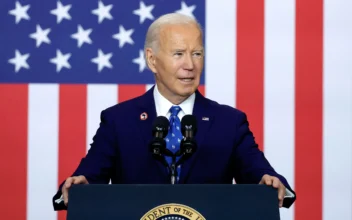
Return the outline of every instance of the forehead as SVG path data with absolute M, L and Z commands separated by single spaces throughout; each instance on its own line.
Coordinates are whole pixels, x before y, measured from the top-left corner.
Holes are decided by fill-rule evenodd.
M 202 45 L 202 34 L 197 25 L 192 23 L 193 24 L 172 24 L 161 27 L 160 32 L 160 43 L 165 46 L 172 44 L 197 44 L 197 46 Z

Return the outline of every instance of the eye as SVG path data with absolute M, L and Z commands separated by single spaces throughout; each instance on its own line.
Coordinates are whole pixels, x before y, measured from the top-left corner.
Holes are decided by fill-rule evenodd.
M 203 55 L 202 52 L 195 52 L 193 55 L 197 57 L 201 57 Z
M 177 56 L 182 56 L 183 53 L 181 52 L 175 52 L 174 55 Z

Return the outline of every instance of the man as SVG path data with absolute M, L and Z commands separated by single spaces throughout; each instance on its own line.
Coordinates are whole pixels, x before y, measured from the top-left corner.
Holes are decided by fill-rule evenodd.
M 180 121 L 184 115 L 192 114 L 197 118 L 198 128 L 196 136 L 198 151 L 178 169 L 180 174 L 177 179 L 178 184 L 209 183 L 231 183 L 234 177 L 237 183 L 256 184 L 265 184 L 278 189 L 278 198 L 280 207 L 290 207 L 295 200 L 295 194 L 283 176 L 276 173 L 259 149 L 249 128 L 246 116 L 243 112 L 228 106 L 221 105 L 202 96 L 197 89 L 204 64 L 204 49 L 202 39 L 203 35 L 199 24 L 192 18 L 174 13 L 165 15 L 154 21 L 148 30 L 145 43 L 145 56 L 148 67 L 155 75 L 156 85 L 142 96 L 133 99 L 108 108 L 101 113 L 101 122 L 89 151 L 76 170 L 60 187 L 53 199 L 54 210 L 66 209 L 69 200 L 68 191 L 72 184 L 92 184 L 103 183 L 108 184 L 111 179 L 111 184 L 152 184 L 169 183 L 168 173 L 161 163 L 153 159 L 148 149 L 148 142 L 152 139 L 151 130 L 154 119 L 158 116 L 164 116 L 170 119 L 170 131 L 166 139 L 169 149 L 173 151 L 179 148 L 178 144 L 182 138 L 179 127 Z

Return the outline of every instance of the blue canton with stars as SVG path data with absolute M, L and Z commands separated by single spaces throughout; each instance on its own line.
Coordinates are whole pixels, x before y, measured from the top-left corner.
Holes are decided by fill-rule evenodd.
M 146 67 L 143 54 L 144 42 L 148 26 L 157 18 L 165 13 L 176 12 L 196 17 L 205 30 L 205 0 L 174 0 L 170 1 L 162 0 L 146 0 L 142 1 L 136 0 L 127 1 L 123 0 L 97 0 L 75 1 L 63 0 L 57 1 L 29 0 L 0 0 L 0 83 L 99 83 L 134 84 L 154 84 L 154 77 Z M 204 84 L 204 74 L 202 74 L 201 84 Z

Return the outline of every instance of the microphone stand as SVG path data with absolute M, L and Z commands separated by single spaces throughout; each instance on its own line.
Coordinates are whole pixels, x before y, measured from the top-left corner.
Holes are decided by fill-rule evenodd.
M 172 151 L 168 151 L 166 154 L 164 151 L 163 156 L 170 156 L 172 159 L 171 165 L 167 164 L 166 167 L 168 168 L 170 175 L 171 183 L 172 185 L 176 184 L 176 180 L 178 175 L 177 168 L 180 165 L 191 156 L 189 155 L 193 153 L 188 151 L 190 150 L 189 149 L 185 149 L 185 152 L 181 152 L 181 150 L 180 150 L 175 153 L 170 152 Z M 176 161 L 176 159 L 178 156 L 180 160 Z M 195 146 L 196 149 L 196 144 L 194 144 Z
M 172 154 L 172 161 L 171 166 L 169 166 L 170 173 L 171 175 L 171 184 L 175 185 L 174 184 L 176 183 L 176 179 L 178 175 L 177 168 L 182 163 L 184 162 L 186 155 L 185 157 L 184 153 L 181 153 L 179 149 L 175 154 Z M 179 160 L 177 162 L 176 159 L 178 156 L 179 158 Z
M 177 171 L 177 167 L 190 158 L 191 155 L 196 151 L 197 147 L 195 140 L 191 139 L 184 141 L 183 139 L 181 142 L 181 150 L 178 151 L 174 154 L 172 154 L 172 161 L 170 169 L 171 177 L 171 184 L 175 184 L 177 176 L 178 176 Z M 179 157 L 179 159 L 176 163 L 176 157 Z
M 178 175 L 176 165 L 176 157 L 174 153 L 172 156 L 172 162 L 170 167 L 171 179 L 171 184 L 174 185 L 176 181 L 176 179 Z

